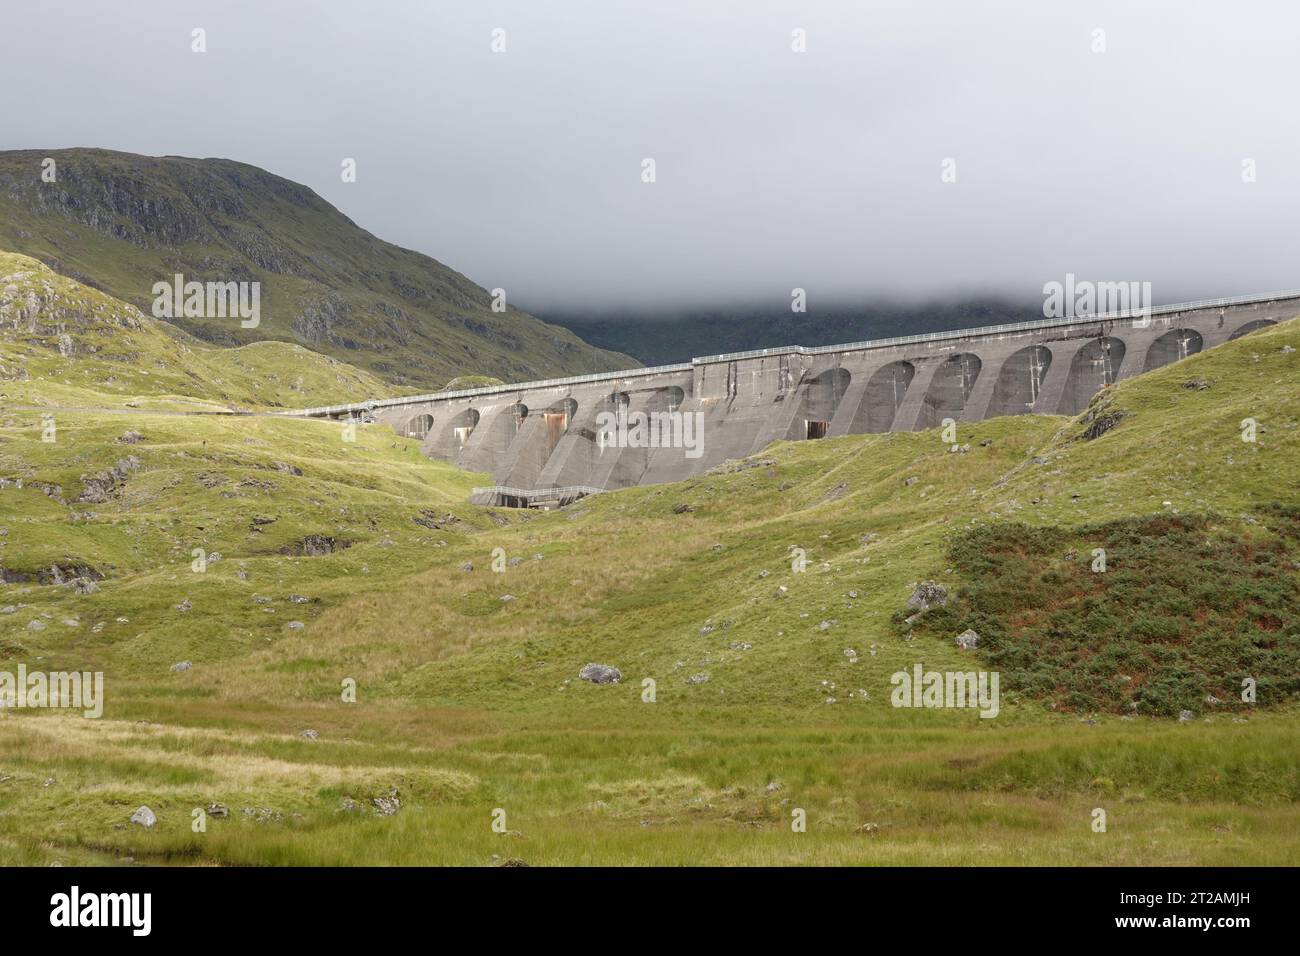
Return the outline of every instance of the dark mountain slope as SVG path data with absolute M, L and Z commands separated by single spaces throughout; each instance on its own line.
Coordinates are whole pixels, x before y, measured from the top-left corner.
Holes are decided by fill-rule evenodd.
M 543 312 L 544 320 L 564 327 L 598 347 L 623 352 L 648 365 L 671 364 L 709 355 L 791 345 L 823 346 L 929 332 L 969 328 L 1042 318 L 1041 307 L 989 299 L 979 299 L 967 302 L 939 302 L 922 305 L 875 303 L 817 308 L 797 315 L 785 307 L 764 307 L 603 315 Z
M 267 339 L 295 342 L 374 371 L 395 384 L 436 387 L 461 374 L 489 374 L 507 380 L 523 380 L 633 366 L 628 357 L 590 347 L 573 333 L 512 308 L 503 313 L 491 312 L 489 292 L 430 257 L 386 243 L 365 231 L 308 188 L 251 166 L 222 159 L 155 158 L 95 149 L 0 152 L 0 247 L 36 257 L 60 272 L 151 312 L 154 284 L 177 275 L 202 282 L 261 281 L 261 322 L 256 329 L 241 329 L 238 319 L 178 318 L 170 320 L 202 340 L 230 346 Z M 42 182 L 42 161 L 56 160 L 57 181 Z

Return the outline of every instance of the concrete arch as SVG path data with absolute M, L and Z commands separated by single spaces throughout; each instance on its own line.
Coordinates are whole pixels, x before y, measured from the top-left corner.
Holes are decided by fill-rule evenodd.
M 427 413 L 413 416 L 406 421 L 399 430 L 399 434 L 405 437 L 424 440 L 434 425 L 434 417 Z
M 1110 336 L 1102 336 L 1091 340 L 1077 351 L 1072 362 L 1059 407 L 1055 410 L 1057 414 L 1074 415 L 1084 410 L 1098 391 L 1115 383 L 1120 372 L 1127 347 L 1121 339 Z
M 850 433 L 879 432 L 889 431 L 915 374 L 915 367 L 908 361 L 894 361 L 876 370 L 868 380 L 863 398 L 850 429 Z
M 455 416 L 447 420 L 440 428 L 433 446 L 430 450 L 433 455 L 453 462 L 457 457 L 480 420 L 480 413 L 475 408 L 465 408 Z
M 1150 371 L 1200 352 L 1204 344 L 1203 337 L 1194 329 L 1180 328 L 1167 331 L 1150 344 L 1146 353 L 1143 370 Z
M 657 404 L 663 404 L 667 410 L 675 410 L 680 408 L 685 401 L 686 391 L 677 385 L 658 388 L 654 390 L 655 396 L 653 401 Z
M 593 464 L 586 472 L 602 487 L 615 475 L 615 481 L 635 483 L 650 465 L 651 459 L 658 448 L 674 446 L 661 444 L 665 438 L 680 434 L 685 415 L 692 414 L 681 410 L 687 394 L 679 386 L 660 386 L 628 392 L 615 392 L 608 396 L 596 407 Z M 607 417 L 612 411 L 614 419 Z
M 1030 413 L 1034 409 L 1053 359 L 1053 354 L 1047 346 L 1033 345 L 1021 349 L 1009 356 L 1002 364 L 994 389 L 988 412 L 989 417 Z
M 1261 319 L 1248 322 L 1241 326 L 1229 336 L 1229 341 L 1235 340 L 1267 327 L 1272 326 L 1277 324 L 1275 320 L 1269 319 Z
M 982 370 L 982 360 L 973 353 L 960 353 L 947 358 L 935 372 L 925 396 L 918 417 L 916 428 L 923 429 L 937 426 L 946 418 L 956 419 L 961 416 L 969 397 Z
M 480 412 L 473 408 L 466 409 L 451 422 L 451 432 L 462 447 L 477 426 L 480 419 Z
M 838 367 L 823 371 L 805 383 L 801 390 L 802 402 L 795 426 L 799 433 L 795 437 L 812 439 L 825 437 L 839 405 L 851 383 L 852 375 L 847 369 Z
M 466 448 L 462 445 L 464 453 L 460 465 L 469 469 L 490 470 L 493 462 L 505 456 L 527 419 L 529 410 L 522 402 L 516 402 L 488 411 L 486 421 L 480 423 L 472 430 L 476 435 L 471 446 Z
M 608 449 L 617 449 L 617 430 L 626 428 L 632 403 L 632 394 L 628 391 L 614 391 L 604 396 L 593 408 L 593 419 L 594 423 L 593 434 L 598 451 L 602 454 Z

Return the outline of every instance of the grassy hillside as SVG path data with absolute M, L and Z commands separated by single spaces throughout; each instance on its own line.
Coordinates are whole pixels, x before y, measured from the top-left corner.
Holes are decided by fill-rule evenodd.
M 57 274 L 32 258 L 0 251 L 0 400 L 11 405 L 202 409 L 297 407 L 367 398 L 391 388 L 378 377 L 297 345 L 279 342 L 257 343 L 233 349 L 210 346 L 105 294 Z
M 934 431 L 786 443 L 688 482 L 605 493 L 548 515 L 474 508 L 464 503 L 475 478 L 419 457 L 414 443 L 368 425 L 349 444 L 335 422 L 60 413 L 57 443 L 41 443 L 39 414 L 7 409 L 0 425 L 0 568 L 0 666 L 104 670 L 108 700 L 101 720 L 37 710 L 0 716 L 0 862 L 454 863 L 1293 864 L 1300 860 L 1296 591 L 1300 580 L 1300 323 L 1293 321 L 1120 384 L 1077 420 L 1032 415 L 962 425 L 956 453 Z M 1001 712 L 892 707 L 891 675 L 918 665 L 937 670 L 999 669 Z M 906 602 L 920 580 L 946 585 L 952 602 L 911 621 Z M 622 682 L 597 686 L 577 677 L 589 661 L 619 667 Z M 128 453 L 139 459 L 117 483 L 95 480 Z M 159 816 L 152 831 L 126 821 L 141 803 Z M 1259 677 L 1256 703 L 1240 701 L 1241 674 Z M 193 810 L 225 807 L 194 833 Z M 965 627 L 981 633 L 975 651 L 955 643 Z M 193 571 L 193 548 L 222 556 Z M 1257 421 L 1257 442 L 1241 441 L 1244 418 Z M 1107 549 L 1107 571 L 1090 569 L 1097 547 Z M 807 570 L 795 572 L 792 547 L 806 551 Z M 1091 829 L 1097 808 L 1107 811 L 1107 832 Z M 791 831 L 794 811 L 806 812 L 807 832 Z M 1119 422 L 1090 440 L 1097 417 Z
M 431 258 L 387 243 L 366 232 L 307 188 L 251 166 L 226 160 L 143 156 L 93 149 L 0 152 L 0 246 L 38 258 L 60 273 L 97 287 L 148 313 L 154 300 L 153 285 L 178 273 L 197 281 L 261 282 L 261 325 L 243 330 L 236 319 L 169 319 L 192 335 L 215 344 L 236 345 L 265 340 L 295 343 L 369 370 L 394 384 L 431 389 L 460 374 L 487 374 L 517 381 L 634 366 L 634 360 L 589 346 L 570 331 L 544 323 L 516 309 L 493 313 L 488 292 Z M 57 182 L 41 181 L 44 159 L 56 160 Z

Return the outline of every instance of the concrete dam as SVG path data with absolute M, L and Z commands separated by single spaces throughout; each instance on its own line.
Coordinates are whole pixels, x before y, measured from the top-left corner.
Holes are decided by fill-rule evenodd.
M 753 455 L 775 440 L 806 440 L 863 433 L 918 430 L 939 426 L 947 417 L 961 422 L 1024 413 L 1075 415 L 1084 410 L 1099 389 L 1300 314 L 1300 291 L 1174 305 L 1137 312 L 1054 319 L 811 348 L 792 346 L 697 358 L 688 363 L 306 409 L 291 414 L 382 422 L 403 436 L 420 440 L 423 454 L 493 476 L 495 487 L 476 491 L 477 503 L 518 506 L 559 504 L 596 491 L 689 478 L 727 460 Z

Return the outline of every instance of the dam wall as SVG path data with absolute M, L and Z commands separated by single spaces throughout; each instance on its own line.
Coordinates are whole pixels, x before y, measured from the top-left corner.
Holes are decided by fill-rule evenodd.
M 1300 292 L 1167 306 L 1140 313 L 1057 319 L 814 348 L 794 346 L 698 358 L 683 364 L 306 409 L 296 415 L 373 420 L 389 425 L 400 435 L 420 440 L 423 454 L 491 475 L 496 484 L 514 489 L 613 488 L 686 479 L 725 461 L 754 454 L 772 442 L 936 427 L 949 417 L 959 422 L 1026 413 L 1073 415 L 1083 411 L 1098 390 L 1300 314 Z

